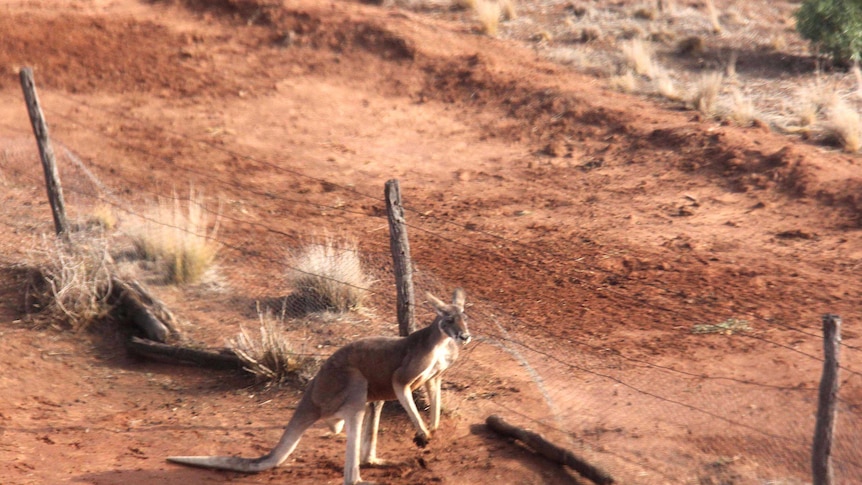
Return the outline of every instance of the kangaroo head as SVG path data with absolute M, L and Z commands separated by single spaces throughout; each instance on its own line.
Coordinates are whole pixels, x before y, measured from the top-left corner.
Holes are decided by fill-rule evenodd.
M 435 322 L 441 331 L 458 343 L 463 345 L 469 343 L 471 337 L 467 325 L 467 318 L 464 313 L 465 293 L 463 289 L 457 288 L 454 292 L 451 305 L 444 303 L 433 295 L 429 293 L 425 295 L 434 308 L 437 315 Z

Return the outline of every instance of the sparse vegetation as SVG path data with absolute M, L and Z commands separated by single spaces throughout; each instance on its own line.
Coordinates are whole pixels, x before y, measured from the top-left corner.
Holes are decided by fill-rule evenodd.
M 751 329 L 747 321 L 745 320 L 733 318 L 730 318 L 718 324 L 697 324 L 692 327 L 692 334 L 720 334 L 731 335 L 735 333 L 746 332 L 750 331 Z
M 621 49 L 625 63 L 634 70 L 635 73 L 651 78 L 655 75 L 656 69 L 656 64 L 653 58 L 653 54 L 651 48 L 643 41 L 639 39 L 633 39 L 622 44 Z
M 217 236 L 219 225 L 219 217 L 208 212 L 205 208 L 203 196 L 191 189 L 188 200 L 181 200 L 176 197 L 169 199 L 162 198 L 141 217 L 134 219 L 128 231 L 139 255 L 144 258 L 161 264 L 167 281 L 176 284 L 196 283 L 213 264 L 218 248 Z
M 658 16 L 657 10 L 649 6 L 641 6 L 634 10 L 633 15 L 636 19 L 647 20 L 655 20 Z
M 500 2 L 502 13 L 502 20 L 507 21 L 513 20 L 517 18 L 517 13 L 515 5 L 515 0 L 501 0 Z
M 719 19 L 719 15 L 713 0 L 706 0 L 707 15 L 713 32 L 715 33 L 719 33 L 723 30 Z
M 667 72 L 660 69 L 653 80 L 653 83 L 656 90 L 660 95 L 670 100 L 677 101 L 681 100 L 682 97 L 673 80 Z
M 344 312 L 361 307 L 368 293 L 367 289 L 371 282 L 364 272 L 355 241 L 349 240 L 336 241 L 332 238 L 327 238 L 322 242 L 307 245 L 299 251 L 289 255 L 288 282 L 295 288 L 300 299 L 308 310 L 328 310 Z
M 474 6 L 474 10 L 481 27 L 482 33 L 491 36 L 496 36 L 498 32 L 500 19 L 502 14 L 502 9 L 500 4 L 493 0 L 475 0 Z
M 257 377 L 259 381 L 265 382 L 269 385 L 277 384 L 286 380 L 297 380 L 305 383 L 312 378 L 316 371 L 319 363 L 316 358 L 295 352 L 284 329 L 284 312 L 278 315 L 273 315 L 270 311 L 262 312 L 258 307 L 259 327 L 259 334 L 257 338 L 251 335 L 241 325 L 239 335 L 228 341 L 228 345 L 244 363 L 244 368 Z
M 39 275 L 33 286 L 36 300 L 47 318 L 52 321 L 62 322 L 73 330 L 82 330 L 107 315 L 112 308 L 108 301 L 111 291 L 112 259 L 109 253 L 107 239 L 99 235 L 87 233 L 71 234 L 72 242 L 66 242 L 56 238 L 43 238 L 42 246 L 31 254 L 31 265 Z
M 94 226 L 106 230 L 113 230 L 117 225 L 117 218 L 116 214 L 111 207 L 105 204 L 101 204 L 94 207 L 91 212 L 90 216 L 88 219 L 88 225 Z
M 733 89 L 726 110 L 723 117 L 735 124 L 741 126 L 751 126 L 758 118 L 757 111 L 751 99 L 743 94 L 739 89 Z
M 862 121 L 857 110 L 852 107 L 841 97 L 836 97 L 827 109 L 827 119 L 824 124 L 824 128 L 827 138 L 835 139 L 845 151 L 853 153 L 858 152 L 862 146 Z
M 622 74 L 610 77 L 608 81 L 611 87 L 622 92 L 629 93 L 634 92 L 637 88 L 637 80 L 634 74 L 631 70 L 627 70 Z
M 796 21 L 796 27 L 801 36 L 811 41 L 814 46 L 822 53 L 828 54 L 835 61 L 841 63 L 848 63 L 854 61 L 859 61 L 862 54 L 862 2 L 851 0 L 805 0 L 795 15 Z
M 702 75 L 694 85 L 690 97 L 690 103 L 693 108 L 707 116 L 711 117 L 716 115 L 718 98 L 723 80 L 722 74 L 718 72 L 710 72 Z

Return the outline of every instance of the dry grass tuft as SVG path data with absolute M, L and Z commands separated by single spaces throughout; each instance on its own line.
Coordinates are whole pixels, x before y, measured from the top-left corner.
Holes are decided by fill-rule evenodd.
M 835 87 L 831 85 L 827 86 L 824 82 L 818 81 L 803 87 L 799 90 L 796 102 L 793 105 L 792 110 L 796 117 L 799 125 L 803 127 L 809 127 L 815 124 L 821 115 L 826 111 L 827 107 L 835 103 L 840 97 Z
M 637 88 L 637 79 L 634 73 L 630 70 L 626 70 L 623 74 L 612 76 L 608 80 L 610 86 L 616 90 L 627 93 L 633 93 Z
M 718 72 L 710 72 L 702 75 L 694 85 L 690 97 L 690 102 L 693 108 L 707 116 L 712 117 L 717 114 L 717 103 L 723 80 L 722 74 Z
M 103 230 L 112 230 L 116 228 L 118 220 L 115 212 L 109 205 L 103 204 L 94 206 L 88 219 L 88 225 L 97 227 Z
M 502 13 L 502 9 L 500 4 L 493 0 L 476 0 L 474 7 L 475 14 L 480 24 L 482 33 L 491 36 L 496 36 L 499 29 L 499 24 Z
M 500 0 L 500 4 L 502 13 L 502 20 L 507 21 L 513 20 L 517 18 L 517 13 L 515 4 L 515 0 Z
M 306 382 L 310 380 L 316 372 L 319 363 L 317 359 L 294 351 L 284 330 L 284 312 L 275 317 L 271 312 L 261 312 L 258 307 L 259 325 L 259 338 L 253 337 L 240 325 L 240 332 L 235 338 L 228 341 L 228 345 L 243 362 L 246 370 L 256 376 L 259 381 L 272 385 L 288 380 Z
M 706 0 L 707 15 L 712 29 L 713 33 L 720 33 L 722 30 L 722 26 L 719 19 L 719 15 L 713 0 Z
M 330 310 L 340 312 L 345 312 L 361 307 L 368 293 L 367 289 L 371 283 L 362 266 L 356 242 L 352 240 L 337 241 L 332 238 L 327 238 L 321 243 L 309 244 L 301 250 L 289 255 L 288 281 L 297 291 L 297 295 L 307 310 L 315 311 Z
M 577 36 L 577 38 L 580 42 L 585 43 L 601 40 L 603 34 L 601 28 L 596 25 L 584 25 L 580 30 Z
M 735 80 L 737 76 L 737 71 L 736 67 L 738 62 L 738 52 L 734 49 L 730 54 L 727 63 L 725 67 L 725 73 L 728 79 Z
M 852 107 L 841 97 L 836 97 L 827 109 L 826 113 L 827 117 L 826 121 L 823 126 L 827 138 L 834 139 L 839 143 L 846 152 L 853 153 L 858 152 L 862 146 L 862 120 L 857 110 Z
M 634 10 L 633 15 L 634 18 L 644 20 L 655 20 L 658 16 L 658 12 L 656 9 L 649 6 L 642 6 Z
M 679 101 L 683 98 L 669 74 L 665 70 L 661 69 L 656 72 L 653 82 L 656 92 L 665 98 L 674 101 Z
M 727 107 L 724 117 L 733 123 L 737 125 L 745 127 L 750 126 L 759 118 L 758 113 L 751 99 L 746 96 L 738 89 L 733 89 L 731 93 L 730 101 Z
M 108 302 L 111 292 L 112 271 L 113 261 L 109 253 L 107 239 L 100 234 L 86 233 L 71 233 L 72 240 L 68 243 L 56 238 L 44 238 L 41 246 L 30 254 L 31 264 L 36 270 L 39 279 L 32 284 L 36 299 L 48 320 L 62 322 L 71 329 L 77 331 L 88 327 L 108 314 L 113 306 Z
M 161 199 L 141 217 L 134 221 L 128 231 L 136 250 L 141 257 L 162 264 L 166 282 L 177 284 L 197 283 L 214 262 L 219 246 L 216 238 L 219 226 L 219 215 L 213 215 L 206 210 L 203 196 L 191 189 L 189 198 L 184 200 L 174 197 L 170 199 Z
M 624 61 L 635 73 L 651 78 L 656 74 L 657 67 L 653 57 L 652 49 L 640 39 L 633 39 L 622 44 L 621 49 Z
M 676 46 L 676 53 L 679 55 L 688 56 L 692 56 L 696 57 L 705 54 L 705 43 L 702 37 L 695 35 L 693 36 L 689 36 L 679 41 Z

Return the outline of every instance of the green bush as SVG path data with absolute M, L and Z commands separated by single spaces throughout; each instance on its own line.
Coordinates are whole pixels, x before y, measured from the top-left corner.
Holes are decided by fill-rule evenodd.
M 800 8 L 796 13 L 796 24 L 798 32 L 805 38 L 811 41 L 822 53 L 830 55 L 835 62 L 840 63 L 858 62 L 862 53 L 862 0 L 804 0 Z

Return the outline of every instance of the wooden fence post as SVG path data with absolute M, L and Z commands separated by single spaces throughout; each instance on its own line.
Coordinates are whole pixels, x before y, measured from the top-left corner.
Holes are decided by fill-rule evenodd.
M 839 367 L 839 354 L 841 318 L 837 315 L 827 314 L 822 319 L 824 338 L 824 350 L 825 356 L 822 375 L 819 389 L 817 418 L 813 444 L 812 465 L 813 485 L 833 485 L 833 470 L 831 458 L 831 448 L 835 424 L 836 402 L 839 385 L 838 375 Z
M 64 237 L 68 237 L 68 223 L 66 217 L 64 200 L 53 149 L 50 142 L 48 131 L 36 92 L 33 72 L 30 67 L 23 67 L 20 72 L 20 80 L 31 123 L 38 147 L 44 172 L 48 196 L 51 207 L 56 233 Z
M 406 336 L 415 331 L 415 322 L 414 313 L 415 299 L 412 278 L 412 264 L 404 214 L 401 198 L 399 181 L 394 178 L 385 183 L 385 199 L 390 231 L 390 247 L 393 259 L 396 282 L 397 296 L 397 314 L 400 336 Z

